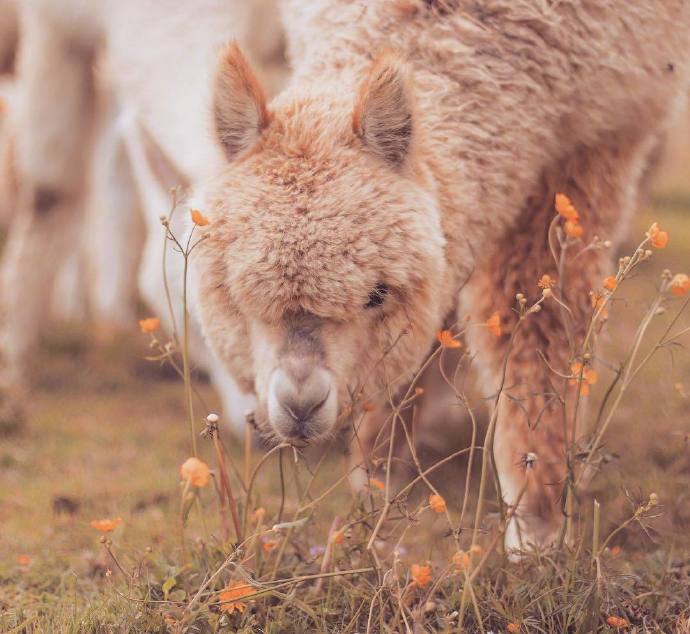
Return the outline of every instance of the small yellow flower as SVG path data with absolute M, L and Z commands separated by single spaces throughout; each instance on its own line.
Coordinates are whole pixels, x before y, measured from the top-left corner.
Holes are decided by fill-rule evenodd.
M 630 625 L 629 621 L 621 617 L 615 616 L 609 616 L 606 621 L 609 626 L 618 629 L 627 629 Z
M 269 539 L 263 539 L 261 543 L 262 550 L 267 554 L 273 551 L 280 543 L 280 539 L 273 539 L 267 538 Z
M 458 571 L 464 571 L 469 567 L 470 563 L 470 555 L 468 552 L 460 550 L 455 553 L 452 557 L 452 562 L 455 567 Z
M 192 486 L 200 488 L 204 487 L 208 484 L 210 476 L 210 471 L 207 464 L 195 457 L 189 457 L 182 465 L 180 469 L 180 474 L 183 479 L 191 481 Z
M 452 334 L 450 330 L 439 330 L 436 334 L 437 339 L 442 347 L 449 348 L 461 348 L 461 342 L 455 339 Z
M 243 600 L 243 598 L 256 592 L 252 586 L 241 582 L 235 582 L 224 589 L 219 593 L 220 611 L 231 614 L 236 611 L 240 613 L 244 612 L 246 608 L 246 604 Z
M 679 296 L 683 296 L 690 291 L 690 278 L 687 274 L 679 273 L 672 278 L 670 287 L 672 295 Z
M 609 291 L 614 291 L 617 286 L 617 281 L 615 276 L 609 276 L 604 279 L 603 284 L 603 288 Z
M 445 499 L 441 496 L 437 494 L 431 494 L 429 497 L 429 504 L 432 510 L 437 513 L 442 513 L 446 511 L 446 504 Z
M 501 324 L 501 320 L 499 312 L 495 311 L 489 318 L 486 323 L 490 333 L 499 338 L 502 334 Z
M 573 220 L 567 220 L 564 226 L 564 230 L 567 235 L 572 238 L 581 238 L 584 233 L 584 229 L 579 221 Z
M 157 317 L 150 317 L 138 321 L 140 328 L 143 333 L 152 333 L 159 329 L 160 323 L 160 319 Z
M 371 478 L 369 481 L 370 486 L 374 488 L 378 489 L 382 491 L 385 490 L 385 484 L 381 481 L 375 478 Z
M 599 313 L 599 317 L 604 320 L 608 319 L 608 309 L 605 305 L 606 301 L 604 296 L 601 293 L 595 292 L 590 293 L 591 304 L 594 310 Z
M 541 276 L 538 282 L 538 287 L 544 289 L 549 289 L 555 287 L 556 281 L 552 277 L 547 274 Z
M 562 193 L 557 193 L 555 196 L 555 206 L 557 213 L 567 220 L 570 221 L 579 221 L 579 215 L 577 211 L 569 197 Z
M 669 237 L 667 232 L 660 230 L 657 222 L 654 222 L 648 231 L 647 234 L 649 238 L 652 245 L 656 248 L 662 249 L 666 247 L 668 243 Z
M 92 520 L 90 523 L 91 527 L 104 533 L 111 532 L 117 528 L 124 521 L 119 517 L 115 519 L 106 518 L 108 519 Z
M 417 587 L 424 588 L 430 583 L 432 578 L 430 565 L 423 565 L 413 564 L 410 569 L 411 575 L 413 582 Z
M 190 211 L 191 218 L 195 225 L 200 226 L 205 226 L 209 224 L 208 218 L 204 216 L 200 210 L 192 208 Z
M 570 379 L 570 385 L 578 385 L 580 375 L 582 372 L 582 382 L 580 386 L 580 391 L 581 395 L 586 396 L 590 393 L 590 386 L 596 384 L 598 380 L 598 373 L 593 369 L 589 367 L 584 368 L 580 362 L 577 361 L 572 363 L 571 368 L 571 372 L 574 378 Z

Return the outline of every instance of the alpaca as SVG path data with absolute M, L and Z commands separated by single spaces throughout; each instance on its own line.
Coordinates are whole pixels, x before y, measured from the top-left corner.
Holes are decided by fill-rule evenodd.
M 546 238 L 557 192 L 566 192 L 580 211 L 587 240 L 598 234 L 619 243 L 640 195 L 649 156 L 687 89 L 690 54 L 690 5 L 682 0 L 543 2 L 535 0 L 438 0 L 284 0 L 282 7 L 294 75 L 286 89 L 268 104 L 260 84 L 237 45 L 230 45 L 217 70 L 214 104 L 216 136 L 227 163 L 198 195 L 211 224 L 197 230 L 204 236 L 194 265 L 203 333 L 242 389 L 256 393 L 258 422 L 279 439 L 299 443 L 329 437 L 357 399 L 383 406 L 410 380 L 435 344 L 435 331 L 468 315 L 479 325 L 497 310 L 507 332 L 514 326 L 515 293 L 534 293 L 540 274 L 555 274 Z M 558 307 L 546 301 L 540 314 L 528 320 L 513 346 L 505 384 L 512 398 L 500 398 L 494 448 L 502 495 L 516 510 L 505 537 L 508 549 L 552 543 L 562 524 L 565 442 L 560 411 L 548 398 L 550 377 L 539 351 L 553 368 L 565 368 L 568 360 Z M 509 337 L 479 326 L 467 328 L 467 343 L 477 354 L 485 394 L 496 391 Z M 609 256 L 601 249 L 582 260 L 567 287 L 567 300 L 580 324 L 591 311 L 589 294 L 609 268 Z M 377 426 L 376 413 L 365 413 Z
M 45 314 L 47 297 L 62 263 L 78 251 L 84 234 L 97 316 L 122 322 L 128 314 L 125 302 L 136 277 L 141 242 L 137 206 L 142 208 L 146 234 L 138 273 L 140 293 L 151 309 L 165 320 L 168 313 L 162 280 L 161 259 L 165 243 L 159 218 L 170 209 L 170 187 L 192 185 L 221 163 L 221 155 L 206 124 L 212 77 L 219 48 L 233 36 L 244 42 L 271 85 L 279 86 L 283 72 L 280 21 L 271 0 L 252 2 L 208 0 L 192 3 L 169 0 L 153 3 L 115 0 L 91 4 L 78 0 L 25 0 L 17 4 L 21 29 L 16 65 L 16 82 L 7 129 L 8 142 L 2 171 L 11 185 L 0 206 L 11 208 L 12 222 L 0 272 L 0 427 L 19 418 L 22 397 L 28 384 L 27 361 Z M 207 351 L 195 324 L 191 347 L 196 364 L 208 369 L 236 425 L 244 425 L 243 410 L 248 402 L 238 395 L 231 378 Z M 169 257 L 170 284 L 174 292 L 181 288 L 178 258 Z M 156 156 L 173 168 L 161 178 Z M 87 200 L 89 180 L 97 196 Z

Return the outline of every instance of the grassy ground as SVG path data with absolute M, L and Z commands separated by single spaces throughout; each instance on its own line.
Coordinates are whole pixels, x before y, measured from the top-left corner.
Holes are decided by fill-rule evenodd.
M 179 466 L 190 453 L 181 383 L 170 373 L 142 359 L 148 353 L 144 336 L 137 334 L 106 346 L 92 344 L 98 334 L 73 326 L 56 330 L 43 344 L 34 362 L 34 388 L 29 405 L 29 424 L 22 434 L 0 440 L 0 632 L 137 632 L 218 631 L 271 632 L 458 631 L 461 617 L 466 631 L 576 632 L 615 631 L 606 619 L 614 615 L 629 621 L 628 631 L 690 632 L 690 357 L 683 346 L 659 352 L 638 379 L 614 419 L 605 441 L 609 458 L 581 505 L 588 510 L 594 495 L 601 503 L 601 539 L 626 522 L 653 491 L 660 503 L 616 534 L 593 567 L 589 553 L 591 522 L 583 521 L 581 550 L 509 564 L 499 553 L 492 555 L 471 584 L 449 563 L 457 547 L 444 516 L 426 508 L 425 496 L 412 496 L 390 512 L 394 520 L 382 531 L 376 552 L 391 572 L 380 579 L 364 549 L 383 499 L 374 486 L 369 497 L 355 500 L 344 482 L 299 517 L 309 517 L 307 524 L 289 529 L 287 538 L 267 528 L 280 519 L 291 519 L 298 508 L 317 498 L 346 472 L 342 455 L 332 450 L 310 486 L 311 475 L 321 457 L 314 452 L 300 458 L 296 466 L 290 451 L 283 452 L 286 498 L 282 499 L 277 453 L 259 471 L 252 508 L 266 508 L 264 519 L 249 514 L 247 524 L 258 534 L 238 554 L 222 536 L 215 496 L 210 486 L 203 491 L 181 539 Z M 630 283 L 612 310 L 611 325 L 603 338 L 603 357 L 613 365 L 620 360 L 663 267 L 688 271 L 690 262 L 690 181 L 674 176 L 636 223 L 635 238 L 656 219 L 672 234 L 669 247 L 655 256 Z M 268 584 L 243 613 L 223 614 L 216 590 L 247 575 Z M 462 499 L 460 463 L 451 463 L 443 477 L 435 479 L 456 523 Z M 323 550 L 335 515 L 353 525 L 333 547 L 331 561 L 324 564 Z M 123 521 L 104 545 L 89 520 L 120 516 Z M 410 583 L 410 564 L 427 562 L 439 586 Z M 226 437 L 226 446 L 239 471 L 244 471 L 242 443 Z M 496 518 L 489 515 L 480 544 L 489 552 Z M 211 441 L 201 440 L 201 458 L 215 465 Z M 652 326 L 649 342 L 663 330 L 673 311 Z M 199 381 L 199 389 L 213 410 L 216 399 L 207 385 Z M 189 605 L 198 590 L 223 565 L 194 605 Z M 340 577 L 301 578 L 333 570 L 344 572 Z M 464 549 L 469 546 L 467 530 L 457 538 Z M 690 323 L 687 313 L 677 324 L 678 331 Z M 251 466 L 256 467 L 262 452 L 254 451 Z M 427 451 L 425 465 L 439 456 Z

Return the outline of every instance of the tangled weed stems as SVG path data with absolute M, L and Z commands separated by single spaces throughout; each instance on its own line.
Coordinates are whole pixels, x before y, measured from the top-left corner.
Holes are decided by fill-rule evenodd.
M 276 445 L 254 462 L 248 433 L 244 440 L 243 465 L 236 466 L 222 439 L 222 421 L 206 409 L 203 437 L 209 440 L 215 465 L 211 471 L 218 511 L 218 530 L 204 500 L 204 487 L 183 486 L 182 500 L 188 499 L 183 524 L 190 522 L 193 508 L 210 528 L 205 538 L 194 543 L 182 532 L 187 555 L 171 576 L 160 578 L 160 565 L 149 553 L 140 564 L 149 574 L 127 574 L 125 598 L 164 616 L 171 631 L 205 627 L 250 632 L 274 622 L 279 631 L 408 632 L 435 629 L 446 631 L 599 631 L 638 622 L 631 603 L 609 579 L 611 545 L 629 530 L 656 515 L 658 498 L 652 495 L 635 506 L 632 515 L 604 532 L 600 502 L 583 504 L 604 460 L 604 441 L 625 396 L 655 353 L 677 342 L 689 329 L 678 325 L 687 308 L 688 299 L 678 299 L 685 284 L 681 274 L 664 273 L 620 363 L 606 380 L 610 366 L 595 351 L 596 338 L 606 327 L 609 311 L 627 283 L 653 255 L 653 230 L 642 240 L 631 256 L 620 259 L 618 271 L 592 291 L 592 310 L 586 324 L 577 324 L 567 291 L 574 264 L 611 245 L 596 237 L 584 245 L 580 231 L 566 230 L 565 222 L 575 222 L 559 213 L 550 226 L 549 239 L 555 274 L 533 280 L 540 295 L 531 302 L 526 288 L 515 297 L 515 323 L 507 336 L 500 381 L 488 398 L 492 405 L 483 442 L 477 411 L 481 408 L 465 388 L 473 357 L 460 341 L 468 328 L 484 328 L 494 336 L 502 336 L 504 326 L 494 314 L 484 324 L 464 321 L 438 333 L 439 342 L 398 397 L 395 379 L 387 391 L 388 413 L 375 438 L 373 455 L 334 474 L 332 453 L 338 443 L 356 450 L 363 418 L 371 413 L 355 389 L 352 406 L 343 418 L 351 436 L 332 438 L 318 457 L 286 444 Z M 553 367 L 544 355 L 540 356 L 556 387 L 543 406 L 557 402 L 563 419 L 566 478 L 562 483 L 564 511 L 560 539 L 552 549 L 524 553 L 519 563 L 510 563 L 501 543 L 509 525 L 519 518 L 522 497 L 529 487 L 539 456 L 523 456 L 524 481 L 516 500 L 506 505 L 497 476 L 494 443 L 500 402 L 513 398 L 507 378 L 515 345 L 529 320 L 540 319 L 546 301 L 557 305 L 568 350 L 566 366 Z M 471 425 L 471 443 L 429 464 L 418 454 L 417 433 L 421 375 L 435 366 Z M 157 353 L 152 359 L 172 365 L 184 380 L 187 421 L 192 431 L 191 455 L 197 456 L 192 380 L 186 342 L 187 317 L 183 321 L 180 347 L 172 314 L 172 340 L 164 344 L 154 331 L 148 334 Z M 451 495 L 442 490 L 434 476 L 462 457 L 464 484 Z M 164 223 L 166 236 L 186 262 L 199 240 L 180 242 L 169 227 L 178 200 Z M 681 304 L 661 334 L 648 345 L 653 320 L 675 300 Z M 363 495 L 345 495 L 346 482 L 355 470 L 363 470 L 371 484 Z M 601 396 L 599 407 L 591 414 L 581 405 L 591 394 Z M 406 334 L 396 333 L 382 350 L 381 362 Z M 443 361 L 452 350 L 460 357 L 452 372 L 446 372 Z M 396 469 L 407 466 L 413 475 L 399 484 Z M 163 583 L 174 576 L 176 590 L 163 591 Z M 187 316 L 186 282 L 182 290 L 183 315 Z

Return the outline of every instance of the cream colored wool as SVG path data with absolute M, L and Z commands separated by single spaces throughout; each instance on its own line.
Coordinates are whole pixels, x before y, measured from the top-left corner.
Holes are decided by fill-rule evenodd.
M 265 108 L 257 83 L 236 48 L 229 48 L 218 75 L 215 108 L 218 132 L 230 162 L 205 189 L 203 200 L 211 224 L 198 261 L 201 315 L 207 337 L 243 387 L 257 393 L 260 420 L 266 421 L 272 374 L 290 350 L 294 322 L 309 315 L 314 342 L 311 362 L 333 373 L 340 413 L 346 413 L 354 395 L 382 404 L 417 371 L 445 320 L 472 315 L 467 339 L 481 369 L 485 394 L 497 389 L 508 336 L 495 337 L 480 325 L 497 309 L 508 333 L 516 322 L 511 308 L 518 290 L 536 299 L 540 274 L 555 274 L 546 239 L 555 192 L 566 192 L 580 211 L 587 241 L 596 235 L 618 242 L 638 201 L 649 157 L 688 87 L 690 4 L 681 0 L 607 1 L 500 0 L 477 2 L 286 0 L 282 7 L 295 74 L 290 86 Z M 559 310 L 547 302 L 543 311 L 529 320 L 512 353 L 505 387 L 515 400 L 501 399 L 496 437 L 496 457 L 505 501 L 514 504 L 525 478 L 524 455 L 536 453 L 529 485 L 507 537 L 508 547 L 551 541 L 560 527 L 565 453 L 560 410 L 551 397 L 551 379 L 537 351 L 565 372 L 568 354 Z M 594 252 L 580 259 L 567 280 L 567 299 L 581 324 L 590 310 L 588 291 L 597 287 L 610 262 L 607 254 Z M 391 289 L 381 307 L 365 308 L 370 291 L 383 282 Z M 369 427 L 382 424 L 373 413 Z

